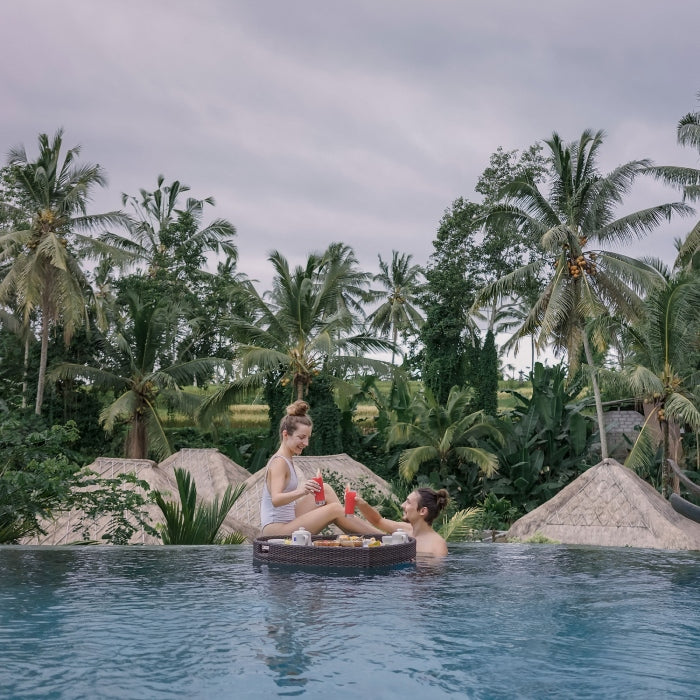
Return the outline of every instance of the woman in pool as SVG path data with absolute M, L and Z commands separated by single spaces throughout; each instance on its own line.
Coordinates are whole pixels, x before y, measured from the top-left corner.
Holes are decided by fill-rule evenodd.
M 386 532 L 390 533 L 401 528 L 416 539 L 416 553 L 421 554 L 428 554 L 438 556 L 445 556 L 448 552 L 446 543 L 443 537 L 433 530 L 432 523 L 448 502 L 448 493 L 445 489 L 435 490 L 428 488 L 419 488 L 408 495 L 402 506 L 404 517 L 404 522 L 392 521 L 382 517 L 379 512 L 357 495 L 356 506 L 368 522 Z
M 290 535 L 299 527 L 303 527 L 314 535 L 330 524 L 335 524 L 347 533 L 375 534 L 381 532 L 360 518 L 346 516 L 344 507 L 329 484 L 324 484 L 326 505 L 316 505 L 314 494 L 322 487 L 311 478 L 299 483 L 292 461 L 293 455 L 300 455 L 309 442 L 312 429 L 312 421 L 308 415 L 309 405 L 305 401 L 299 400 L 287 407 L 287 415 L 280 421 L 280 446 L 267 465 L 261 503 L 261 524 L 263 536 Z

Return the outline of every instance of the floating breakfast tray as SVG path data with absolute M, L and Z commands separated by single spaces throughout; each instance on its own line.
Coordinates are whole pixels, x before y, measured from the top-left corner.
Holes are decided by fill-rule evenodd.
M 416 542 L 414 538 L 409 537 L 408 542 L 396 544 L 382 544 L 378 546 L 340 546 L 296 545 L 285 543 L 280 537 L 260 537 L 254 541 L 253 560 L 258 563 L 264 562 L 269 563 L 316 567 L 382 567 L 408 563 L 416 558 Z M 337 536 L 317 536 L 312 537 L 313 542 L 322 541 L 326 542 L 337 540 Z

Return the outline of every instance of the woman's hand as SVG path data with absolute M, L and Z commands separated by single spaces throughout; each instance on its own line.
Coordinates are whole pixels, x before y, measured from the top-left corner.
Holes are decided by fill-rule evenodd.
M 311 479 L 307 479 L 304 483 L 302 489 L 302 495 L 313 494 L 320 490 L 320 486 L 315 480 Z

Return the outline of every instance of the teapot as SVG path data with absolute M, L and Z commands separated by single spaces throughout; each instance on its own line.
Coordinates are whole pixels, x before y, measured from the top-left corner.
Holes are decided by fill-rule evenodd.
M 399 544 L 408 542 L 408 536 L 407 532 L 400 528 L 392 533 L 392 539 L 394 544 Z
M 301 526 L 300 528 L 292 533 L 292 545 L 300 545 L 309 546 L 312 544 L 311 533 Z

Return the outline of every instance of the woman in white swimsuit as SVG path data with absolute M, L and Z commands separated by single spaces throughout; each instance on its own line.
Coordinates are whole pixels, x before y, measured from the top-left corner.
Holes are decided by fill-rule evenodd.
M 329 484 L 324 484 L 326 505 L 316 505 L 314 495 L 321 487 L 311 478 L 299 484 L 292 461 L 293 455 L 300 455 L 309 442 L 313 423 L 307 413 L 310 405 L 306 402 L 299 400 L 287 407 L 287 414 L 280 422 L 280 446 L 267 464 L 261 504 L 261 524 L 263 535 L 291 535 L 294 530 L 303 527 L 314 535 L 333 522 L 346 533 L 366 533 L 375 534 L 381 532 L 361 518 L 345 515 L 344 507 Z

